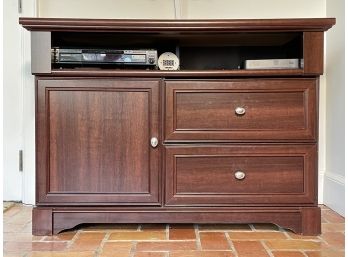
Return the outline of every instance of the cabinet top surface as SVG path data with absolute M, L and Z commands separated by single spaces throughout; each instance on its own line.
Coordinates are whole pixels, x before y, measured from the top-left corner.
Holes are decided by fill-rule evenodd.
M 100 32 L 104 31 L 117 32 L 193 32 L 224 32 L 253 31 L 316 31 L 325 31 L 331 28 L 336 22 L 335 18 L 312 18 L 290 19 L 241 19 L 207 20 L 153 20 L 131 19 L 77 19 L 55 18 L 29 18 L 21 17 L 18 22 L 24 27 L 29 30 L 42 31 L 96 31 Z

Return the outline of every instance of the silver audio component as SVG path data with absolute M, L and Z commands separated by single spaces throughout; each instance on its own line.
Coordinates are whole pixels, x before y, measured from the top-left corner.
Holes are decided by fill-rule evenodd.
M 51 56 L 52 56 L 52 63 L 63 64 L 98 64 L 102 65 L 106 64 L 121 65 L 132 65 L 157 66 L 157 50 L 150 49 L 136 50 L 128 50 L 106 49 L 85 49 L 63 48 L 53 48 Z
M 245 63 L 245 69 L 300 69 L 301 67 L 301 60 L 299 59 L 266 59 L 262 60 L 246 60 Z

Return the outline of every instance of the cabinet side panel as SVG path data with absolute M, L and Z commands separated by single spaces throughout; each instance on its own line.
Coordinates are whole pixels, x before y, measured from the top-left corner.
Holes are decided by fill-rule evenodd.
M 51 73 L 51 32 L 36 31 L 32 31 L 34 32 L 31 32 L 31 66 L 31 70 L 33 74 L 40 73 L 42 74 L 47 73 Z
M 322 32 L 304 32 L 304 73 L 307 74 L 323 74 L 323 62 L 324 56 L 323 58 L 324 44 L 324 33 Z

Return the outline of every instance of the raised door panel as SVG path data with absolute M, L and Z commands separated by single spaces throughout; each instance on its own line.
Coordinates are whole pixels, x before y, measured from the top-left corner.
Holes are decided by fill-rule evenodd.
M 165 140 L 170 141 L 203 141 L 207 140 L 254 141 L 276 140 L 281 141 L 316 141 L 316 93 L 317 83 L 315 79 L 245 79 L 247 80 L 217 81 L 166 81 L 166 119 Z
M 166 146 L 166 205 L 171 206 L 185 205 L 214 206 L 225 205 L 229 206 L 238 205 L 268 205 L 315 204 L 316 180 L 316 145 L 291 145 L 287 146 L 275 145 L 264 146 L 260 145 L 232 145 L 210 146 L 206 145 L 188 146 L 175 146 Z
M 38 157 L 38 203 L 76 203 L 135 204 L 139 203 L 158 204 L 159 200 L 159 163 L 160 153 L 158 148 L 151 148 L 150 143 L 151 137 L 159 137 L 158 115 L 159 111 L 159 81 L 153 81 L 109 80 L 105 79 L 53 80 L 38 79 Z

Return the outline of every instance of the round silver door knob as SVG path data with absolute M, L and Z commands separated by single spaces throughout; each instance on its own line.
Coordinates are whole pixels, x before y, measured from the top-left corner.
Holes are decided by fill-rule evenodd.
M 244 172 L 242 171 L 236 171 L 234 175 L 236 179 L 241 180 L 243 180 L 245 177 L 246 176 Z
M 235 108 L 235 113 L 238 115 L 244 115 L 246 113 L 246 109 L 242 107 L 239 107 Z
M 153 148 L 157 147 L 158 143 L 159 143 L 157 138 L 156 137 L 152 137 L 150 141 L 150 143 Z

